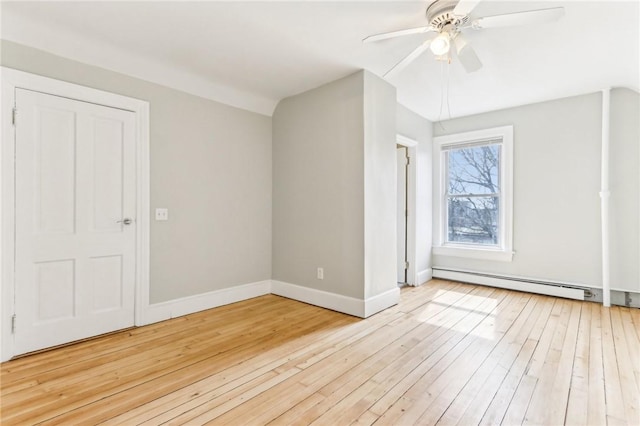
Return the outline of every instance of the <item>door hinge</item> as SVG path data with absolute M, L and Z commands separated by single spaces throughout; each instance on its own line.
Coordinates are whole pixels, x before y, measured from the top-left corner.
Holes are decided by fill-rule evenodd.
M 16 326 L 16 316 L 14 313 L 11 318 L 11 333 L 14 334 L 15 334 Z
M 405 269 L 408 269 L 409 267 L 409 262 L 407 261 L 405 261 Z
M 407 166 L 410 165 L 410 157 L 407 156 L 406 159 L 407 160 L 406 163 Z
M 16 125 L 17 115 L 18 112 L 16 107 L 13 107 L 12 110 L 12 125 L 14 126 Z

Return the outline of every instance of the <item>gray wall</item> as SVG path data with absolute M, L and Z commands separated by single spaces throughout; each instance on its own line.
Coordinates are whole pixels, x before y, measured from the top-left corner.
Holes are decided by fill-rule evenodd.
M 395 87 L 364 70 L 334 82 L 281 101 L 273 114 L 273 279 L 364 300 L 396 287 L 396 127 L 395 118 L 396 98 Z M 324 280 L 316 279 L 317 267 L 324 267 Z
M 397 287 L 397 170 L 396 135 L 396 89 L 385 81 L 365 70 L 364 75 L 364 230 L 364 271 L 364 298 L 366 299 Z
M 398 104 L 396 112 L 397 122 L 397 133 L 417 141 L 415 166 L 416 170 L 416 272 L 423 277 L 431 273 L 432 224 L 432 141 L 433 123 L 403 106 Z
M 150 101 L 151 208 L 168 207 L 170 219 L 167 223 L 151 220 L 150 277 L 150 302 L 155 303 L 246 283 L 271 279 L 271 117 L 259 115 L 99 68 L 69 60 L 38 50 L 3 40 L 1 47 L 1 62 L 4 66 L 136 98 Z
M 597 93 L 551 101 L 445 121 L 434 125 L 434 136 L 450 134 L 513 124 L 514 130 L 514 253 L 513 262 L 486 261 L 442 256 L 433 256 L 434 267 L 448 267 L 558 281 L 601 287 L 600 183 L 601 117 L 601 94 Z
M 346 296 L 362 299 L 364 295 L 364 228 L 363 224 L 364 210 L 364 120 L 363 115 L 364 73 L 359 72 L 347 77 L 296 96 L 282 100 L 276 108 L 273 117 L 273 279 Z M 324 280 L 318 280 L 315 275 L 318 267 L 324 267 Z
M 640 95 L 636 92 L 626 89 L 615 89 L 611 91 L 610 176 L 610 187 L 611 193 L 610 204 L 611 226 L 610 230 L 611 240 L 610 244 L 611 266 L 611 289 L 630 290 L 640 292 L 640 220 Z

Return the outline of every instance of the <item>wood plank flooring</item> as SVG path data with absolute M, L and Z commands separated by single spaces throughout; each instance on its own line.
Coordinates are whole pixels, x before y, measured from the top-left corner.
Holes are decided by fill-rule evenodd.
M 1 367 L 1 424 L 6 425 L 44 424 L 59 425 L 139 425 L 177 424 L 286 425 L 381 425 L 570 424 L 575 425 L 640 424 L 640 310 L 617 307 L 607 309 L 598 304 L 568 300 L 438 280 L 432 281 L 422 287 L 402 289 L 401 304 L 364 320 L 270 295 L 114 334 L 3 363 Z

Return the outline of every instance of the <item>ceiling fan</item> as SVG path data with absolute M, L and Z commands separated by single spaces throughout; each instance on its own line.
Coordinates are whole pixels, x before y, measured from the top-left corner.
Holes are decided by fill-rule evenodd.
M 481 68 L 482 64 L 474 50 L 463 35 L 463 30 L 471 29 L 476 30 L 491 28 L 532 24 L 555 21 L 564 15 L 564 7 L 558 7 L 482 17 L 473 18 L 469 15 L 481 0 L 436 0 L 426 9 L 427 26 L 406 29 L 372 35 L 365 38 L 362 42 L 370 42 L 413 34 L 426 33 L 434 33 L 436 36 L 425 41 L 385 73 L 384 77 L 391 77 L 399 72 L 430 48 L 436 59 L 443 61 L 450 61 L 451 44 L 455 46 L 457 56 L 464 69 L 468 72 L 474 72 Z

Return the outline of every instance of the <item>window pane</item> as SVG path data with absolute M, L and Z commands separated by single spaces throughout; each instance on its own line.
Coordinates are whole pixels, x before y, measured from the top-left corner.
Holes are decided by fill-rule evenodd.
M 449 194 L 491 194 L 500 192 L 499 185 L 499 165 L 500 147 L 497 143 L 491 145 L 479 146 L 456 149 L 452 149 L 448 151 L 448 170 L 449 174 L 448 178 Z
M 475 196 L 477 197 L 452 197 L 448 198 L 448 227 L 447 238 L 448 242 L 465 243 L 488 245 L 497 245 L 499 238 L 498 234 L 499 198 L 497 197 Z

